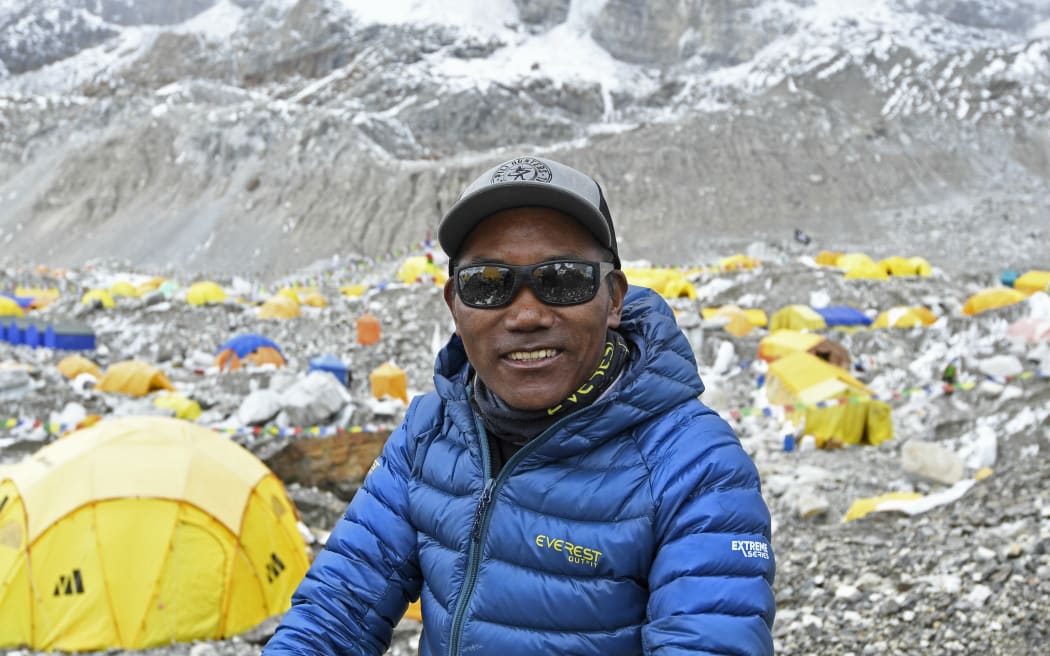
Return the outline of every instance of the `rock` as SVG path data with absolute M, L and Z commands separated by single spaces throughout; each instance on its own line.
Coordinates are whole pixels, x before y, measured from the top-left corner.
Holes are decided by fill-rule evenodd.
M 980 360 L 976 363 L 978 370 L 985 375 L 1000 378 L 1013 377 L 1021 374 L 1024 370 L 1023 364 L 1016 356 L 1010 355 L 999 355 Z
M 350 396 L 345 387 L 327 372 L 313 371 L 285 391 L 281 398 L 281 406 L 294 426 L 309 427 L 319 424 L 337 412 L 350 402 Z
M 953 485 L 963 478 L 964 468 L 963 463 L 955 453 L 937 444 L 918 440 L 908 440 L 901 449 L 901 467 L 907 473 L 917 478 L 947 485 Z
M 283 399 L 280 394 L 270 389 L 265 389 L 252 392 L 242 401 L 235 414 L 236 418 L 240 425 L 247 426 L 263 424 L 274 418 L 282 408 Z
M 824 496 L 810 490 L 806 490 L 801 492 L 796 500 L 796 511 L 799 517 L 806 519 L 824 515 L 827 513 L 830 507 L 830 503 Z

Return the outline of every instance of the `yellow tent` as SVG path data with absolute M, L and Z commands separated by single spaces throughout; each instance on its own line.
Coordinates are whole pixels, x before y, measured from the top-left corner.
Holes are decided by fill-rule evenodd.
M 41 448 L 36 454 L 0 473 L 0 642 L 0 647 L 27 646 L 34 650 L 91 651 L 115 648 L 142 649 L 173 642 L 223 638 L 241 633 L 290 607 L 290 596 L 308 568 L 307 549 L 297 529 L 297 512 L 278 478 L 250 452 L 210 430 L 180 420 L 158 417 L 136 417 L 105 421 Z
M 105 373 L 97 385 L 97 389 L 101 391 L 121 393 L 136 396 L 144 396 L 155 390 L 164 389 L 171 391 L 175 389 L 164 373 L 159 369 L 136 359 L 116 363 L 108 367 Z
M 328 306 L 328 303 L 324 295 L 317 291 L 313 291 L 306 294 L 302 299 L 302 303 L 309 306 L 322 308 Z
M 24 312 L 16 301 L 6 296 L 0 296 L 0 316 L 11 316 L 20 317 L 24 316 Z
M 725 306 L 721 307 L 706 307 L 701 309 L 701 317 L 706 320 L 717 317 L 724 307 L 741 309 L 749 322 L 756 327 L 767 327 L 769 320 L 764 310 L 757 308 L 737 308 L 737 306 Z
M 964 314 L 973 315 L 989 310 L 1011 305 L 1022 301 L 1026 298 L 1026 294 L 1016 289 L 1005 287 L 994 287 L 982 290 L 974 294 L 966 301 L 962 310 Z
M 400 399 L 407 403 L 408 399 L 407 392 L 407 376 L 404 370 L 392 363 L 387 362 L 374 369 L 369 375 L 373 396 L 378 399 L 387 396 Z
M 215 282 L 209 281 L 201 281 L 192 284 L 187 291 L 186 296 L 187 303 L 197 306 L 224 302 L 226 298 L 225 290 Z
M 929 276 L 932 272 L 932 267 L 928 261 L 921 257 L 915 256 L 908 259 L 914 271 L 914 275 L 921 276 Z
M 876 328 L 896 327 L 907 328 L 918 326 L 929 326 L 936 322 L 936 316 L 927 308 L 919 306 L 897 306 L 879 314 L 871 327 Z
M 748 269 L 753 269 L 761 266 L 761 262 L 758 260 L 749 256 L 741 254 L 738 254 L 726 257 L 719 260 L 718 266 L 721 271 L 732 271 Z
M 769 328 L 771 332 L 783 329 L 800 330 L 813 330 L 825 328 L 826 323 L 823 317 L 808 305 L 787 305 L 773 313 L 769 320 Z
M 139 294 L 137 288 L 130 283 L 124 280 L 119 280 L 110 286 L 109 291 L 112 296 L 137 297 Z
M 871 263 L 859 263 L 845 269 L 845 279 L 862 279 L 887 280 L 889 276 L 884 268 L 873 262 Z
M 57 365 L 57 369 L 67 378 L 72 379 L 83 373 L 87 373 L 92 375 L 97 379 L 102 377 L 101 371 L 95 363 L 88 359 L 80 355 L 71 355 L 62 359 Z
M 725 331 L 737 337 L 744 336 L 752 332 L 755 327 L 746 311 L 734 305 L 727 305 L 716 309 L 712 312 L 705 313 L 702 308 L 701 313 L 702 317 L 706 320 L 721 319 L 725 321 L 722 327 Z
M 1033 270 L 1025 273 L 1017 278 L 1014 282 L 1013 288 L 1026 294 L 1030 294 L 1041 291 L 1050 291 L 1050 271 L 1045 271 Z
M 815 260 L 816 264 L 823 266 L 837 266 L 838 257 L 842 257 L 843 253 L 831 251 L 823 250 L 816 256 Z
M 853 377 L 844 369 L 835 366 L 810 353 L 798 352 L 781 357 L 770 364 L 765 392 L 771 403 L 781 405 L 804 404 L 800 411 L 804 417 L 804 432 L 815 437 L 820 446 L 833 439 L 846 444 L 857 444 L 864 442 L 875 445 L 892 438 L 892 423 L 889 406 L 883 402 L 870 399 L 872 391 Z
M 282 294 L 278 294 L 271 297 L 260 306 L 258 316 L 261 319 L 290 319 L 300 316 L 300 305 L 287 296 Z
M 696 291 L 693 285 L 685 277 L 681 271 L 669 268 L 648 268 L 644 269 L 625 269 L 624 272 L 630 285 L 651 288 L 665 298 L 683 298 L 696 299 Z
M 30 309 L 41 309 L 46 307 L 59 298 L 60 293 L 57 288 L 27 287 L 19 286 L 16 288 L 15 295 L 22 297 L 28 296 L 33 299 L 29 306 Z
M 277 292 L 277 295 L 284 296 L 291 300 L 297 305 L 301 305 L 301 300 L 297 290 L 293 288 L 286 287 L 281 289 Z
M 153 401 L 154 407 L 173 411 L 176 418 L 190 421 L 194 421 L 199 418 L 202 413 L 202 409 L 198 403 L 187 397 L 177 394 L 169 393 L 157 396 Z
M 438 267 L 429 259 L 425 256 L 413 256 L 405 259 L 399 268 L 397 275 L 397 281 L 408 284 L 418 282 L 433 282 L 438 285 L 444 285 L 448 277 L 446 271 Z
M 773 332 L 760 340 L 758 348 L 758 358 L 771 362 L 792 353 L 801 352 L 807 352 L 826 340 L 819 334 L 787 329 L 781 329 Z
M 142 295 L 160 288 L 166 281 L 163 277 L 156 276 L 139 284 L 136 288 L 137 295 Z
M 345 296 L 350 297 L 358 297 L 363 296 L 368 289 L 368 286 L 364 284 L 353 284 L 351 285 L 344 285 L 339 288 L 340 292 Z
M 81 303 L 84 305 L 90 305 L 96 301 L 101 303 L 104 308 L 113 308 L 115 304 L 113 297 L 108 291 L 100 289 L 91 289 L 82 296 Z

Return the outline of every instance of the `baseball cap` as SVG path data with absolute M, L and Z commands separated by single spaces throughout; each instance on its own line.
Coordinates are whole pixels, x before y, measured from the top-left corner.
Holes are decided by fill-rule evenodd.
M 616 269 L 621 267 L 612 219 L 601 187 L 593 178 L 569 166 L 549 159 L 531 156 L 525 156 L 509 160 L 489 169 L 470 184 L 440 222 L 438 229 L 438 241 L 451 260 L 454 260 L 470 232 L 484 219 L 500 211 L 520 207 L 539 206 L 558 210 L 575 219 L 592 234 L 601 246 L 611 251 Z

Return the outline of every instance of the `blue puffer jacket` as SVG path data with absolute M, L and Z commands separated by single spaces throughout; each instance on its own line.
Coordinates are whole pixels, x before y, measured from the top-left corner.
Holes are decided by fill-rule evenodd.
M 293 603 L 264 654 L 383 654 L 409 601 L 421 595 L 424 625 L 420 654 L 573 655 L 772 654 L 774 560 L 770 543 L 770 518 L 759 489 L 758 473 L 729 426 L 696 398 L 703 390 L 689 345 L 664 301 L 650 291 L 630 288 L 620 330 L 632 342 L 633 356 L 615 386 L 595 403 L 565 417 L 512 456 L 498 475 L 491 477 L 487 441 L 468 401 L 466 354 L 455 336 L 439 357 L 435 393 L 417 397 L 294 596 Z

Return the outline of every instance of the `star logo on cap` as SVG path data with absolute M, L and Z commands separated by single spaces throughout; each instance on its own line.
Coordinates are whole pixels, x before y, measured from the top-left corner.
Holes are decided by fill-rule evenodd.
M 491 183 L 508 182 L 540 182 L 549 183 L 552 179 L 552 173 L 549 167 L 538 159 L 530 157 L 523 157 L 508 161 L 498 168 L 491 179 Z

